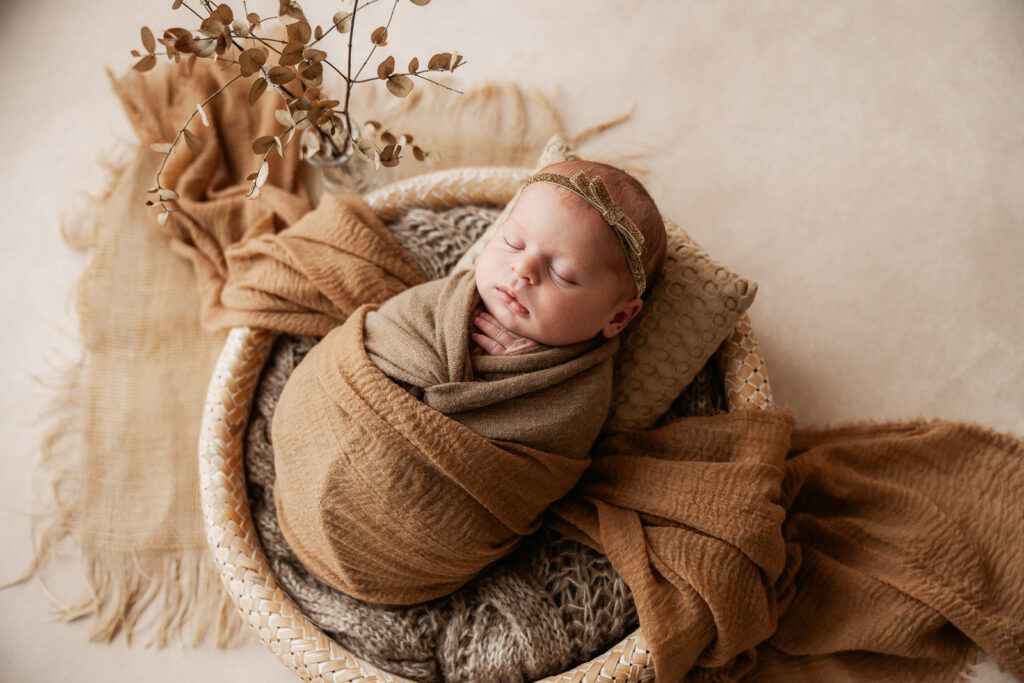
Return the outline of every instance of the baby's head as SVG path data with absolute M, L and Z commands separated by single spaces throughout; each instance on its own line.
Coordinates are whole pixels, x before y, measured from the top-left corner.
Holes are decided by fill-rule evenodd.
M 510 331 L 549 346 L 563 346 L 587 340 L 599 334 L 609 338 L 619 334 L 640 311 L 643 303 L 624 244 L 602 214 L 580 195 L 560 185 L 541 181 L 527 184 L 507 218 L 476 260 L 476 285 L 486 310 Z M 664 258 L 666 238 L 665 228 L 658 209 L 642 185 L 626 172 L 605 164 L 579 160 L 552 164 L 539 171 L 571 177 L 581 170 L 590 182 L 600 175 L 612 200 L 632 222 L 644 238 L 639 263 L 649 284 Z

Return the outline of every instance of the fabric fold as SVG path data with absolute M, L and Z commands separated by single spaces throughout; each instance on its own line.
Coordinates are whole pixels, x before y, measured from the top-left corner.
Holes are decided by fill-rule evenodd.
M 552 506 L 552 525 L 569 535 L 597 543 L 632 589 L 640 622 L 655 657 L 656 671 L 669 680 L 679 680 L 694 666 L 719 667 L 769 637 L 775 630 L 777 609 L 774 585 L 785 565 L 786 552 L 782 531 L 785 511 L 778 503 L 793 417 L 783 412 L 739 411 L 715 417 L 676 420 L 656 429 L 604 438 L 594 450 L 594 463 L 571 495 Z

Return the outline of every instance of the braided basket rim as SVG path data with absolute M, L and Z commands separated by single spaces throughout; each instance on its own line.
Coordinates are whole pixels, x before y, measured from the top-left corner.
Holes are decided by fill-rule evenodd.
M 347 651 L 311 622 L 280 588 L 261 547 L 250 511 L 244 473 L 243 444 L 249 413 L 261 372 L 277 335 L 273 332 L 238 326 L 229 332 L 208 387 L 200 429 L 199 452 L 201 498 L 206 538 L 222 580 L 240 614 L 269 649 L 301 678 L 313 681 L 369 681 L 415 683 L 409 679 L 384 671 Z M 502 205 L 510 201 L 519 182 L 529 174 L 529 168 L 476 167 L 437 171 L 394 183 L 363 196 L 380 218 L 388 223 L 412 208 L 443 208 L 472 203 Z M 729 410 L 745 407 L 771 409 L 771 395 L 763 358 L 746 314 L 717 355 Z M 574 683 L 598 680 L 620 683 L 654 680 L 654 668 L 642 629 L 637 629 L 604 653 L 568 671 L 543 679 L 550 683 Z

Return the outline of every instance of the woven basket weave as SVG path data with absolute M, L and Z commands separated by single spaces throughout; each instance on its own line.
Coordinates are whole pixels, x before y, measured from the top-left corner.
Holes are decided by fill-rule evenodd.
M 250 512 L 243 462 L 243 444 L 250 409 L 264 364 L 268 359 L 276 334 L 240 326 L 231 330 L 218 360 L 207 393 L 200 432 L 199 451 L 201 498 L 207 539 L 225 585 L 242 616 L 274 654 L 302 679 L 337 683 L 353 681 L 411 683 L 408 679 L 383 671 L 348 652 L 307 619 L 281 589 L 262 550 Z M 447 208 L 464 204 L 503 205 L 512 199 L 517 183 L 529 173 L 528 169 L 482 167 L 442 171 L 405 180 L 369 193 L 363 198 L 384 222 L 393 221 L 412 208 Z M 742 407 L 771 408 L 771 394 L 763 359 L 746 314 L 716 355 L 730 411 Z M 641 628 L 636 630 L 608 651 L 571 670 L 544 680 L 558 683 L 601 682 L 621 683 L 654 680 L 653 666 Z

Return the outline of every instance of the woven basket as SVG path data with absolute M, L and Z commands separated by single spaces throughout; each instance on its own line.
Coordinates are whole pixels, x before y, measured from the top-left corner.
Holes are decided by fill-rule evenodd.
M 250 512 L 243 462 L 243 445 L 247 422 L 259 379 L 275 338 L 275 333 L 240 326 L 231 330 L 218 360 L 207 393 L 199 441 L 200 480 L 206 536 L 226 588 L 245 619 L 274 654 L 304 680 L 334 682 L 364 681 L 413 683 L 407 679 L 382 670 L 348 652 L 307 619 L 279 586 L 261 547 Z M 432 173 L 405 180 L 369 193 L 363 198 L 384 222 L 393 221 L 412 208 L 445 208 L 465 204 L 503 205 L 512 199 L 517 183 L 529 173 L 528 169 L 502 168 L 468 168 Z M 723 345 L 717 355 L 729 410 L 741 407 L 771 408 L 771 396 L 762 355 L 753 334 L 748 317 L 744 315 L 731 337 Z M 650 681 L 655 675 L 642 631 L 638 629 L 608 651 L 571 670 L 544 680 L 560 683 Z

